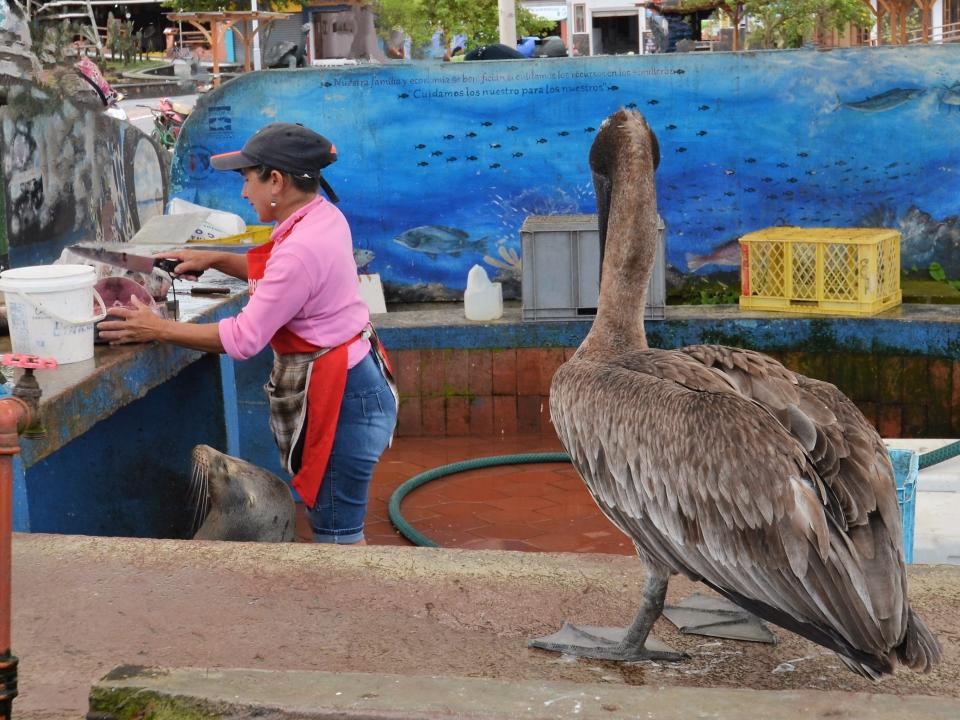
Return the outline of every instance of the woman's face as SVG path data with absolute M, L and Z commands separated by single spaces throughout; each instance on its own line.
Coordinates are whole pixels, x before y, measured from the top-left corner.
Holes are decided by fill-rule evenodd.
M 275 220 L 273 210 L 270 204 L 275 198 L 273 194 L 274 183 L 271 177 L 266 180 L 261 179 L 256 169 L 248 168 L 241 171 L 244 179 L 242 195 L 254 208 L 261 222 L 268 223 Z

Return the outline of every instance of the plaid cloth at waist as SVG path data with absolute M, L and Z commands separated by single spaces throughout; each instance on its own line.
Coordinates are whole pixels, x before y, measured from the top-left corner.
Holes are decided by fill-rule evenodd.
M 269 408 L 269 424 L 279 452 L 280 463 L 288 473 L 295 474 L 299 470 L 301 449 L 297 447 L 303 428 L 307 410 L 306 395 L 314 360 L 330 350 L 325 348 L 312 353 L 299 353 L 279 354 L 274 351 L 274 363 L 268 383 L 264 387 L 268 398 Z

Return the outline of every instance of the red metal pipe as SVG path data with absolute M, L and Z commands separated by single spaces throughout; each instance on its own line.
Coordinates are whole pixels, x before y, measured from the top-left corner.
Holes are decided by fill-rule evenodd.
M 13 456 L 20 452 L 18 436 L 31 422 L 31 412 L 28 404 L 14 396 L 0 400 L 0 720 L 10 720 L 12 700 L 17 696 L 17 658 L 11 653 L 11 597 Z

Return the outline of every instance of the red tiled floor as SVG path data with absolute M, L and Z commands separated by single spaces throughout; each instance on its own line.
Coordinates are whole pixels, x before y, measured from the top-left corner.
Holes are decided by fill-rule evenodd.
M 494 466 L 444 477 L 417 488 L 402 503 L 403 516 L 418 531 L 444 547 L 552 552 L 559 551 L 634 554 L 632 543 L 601 514 L 575 470 L 565 463 Z M 468 459 L 520 453 L 563 451 L 562 446 L 554 435 L 528 435 L 505 438 L 477 437 L 397 437 L 378 465 L 370 490 L 370 502 L 365 534 L 370 545 L 411 545 L 389 522 L 387 507 L 393 491 L 411 477 L 432 468 Z M 298 508 L 297 540 L 310 542 L 311 534 L 302 508 Z

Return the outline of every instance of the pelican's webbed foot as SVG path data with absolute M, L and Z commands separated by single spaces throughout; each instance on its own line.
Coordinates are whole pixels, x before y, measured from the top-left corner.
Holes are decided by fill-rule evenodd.
M 552 635 L 528 641 L 528 646 L 560 652 L 581 657 L 619 661 L 659 660 L 676 661 L 689 657 L 650 637 L 650 631 L 663 610 L 669 574 L 667 569 L 648 564 L 648 573 L 644 590 L 644 601 L 629 629 L 585 626 L 578 627 L 565 622 L 560 630 Z
M 678 661 L 688 658 L 686 654 L 677 651 L 656 639 L 648 635 L 644 641 L 639 643 L 628 641 L 629 630 L 622 628 L 613 628 L 589 626 L 576 626 L 565 621 L 560 630 L 551 635 L 529 640 L 528 646 L 562 653 L 579 657 L 624 662 L 648 660 L 669 661 Z

